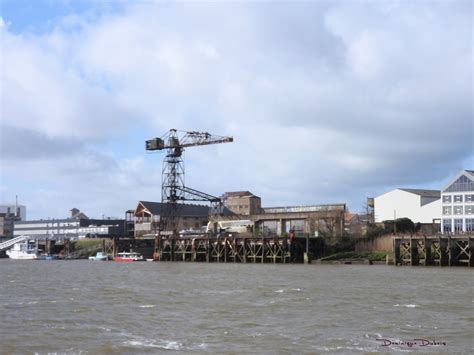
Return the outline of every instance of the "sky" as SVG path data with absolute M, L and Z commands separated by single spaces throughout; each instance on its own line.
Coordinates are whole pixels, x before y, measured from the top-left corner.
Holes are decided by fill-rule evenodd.
M 126 210 L 135 208 L 138 200 L 160 201 L 163 153 L 150 154 L 145 151 L 145 140 L 165 134 L 171 128 L 235 137 L 233 143 L 188 148 L 185 152 L 186 186 L 218 196 L 225 192 L 247 190 L 261 197 L 263 207 L 345 203 L 351 212 L 362 212 L 367 197 L 375 197 L 396 187 L 441 189 L 462 169 L 474 169 L 473 66 L 473 6 L 471 1 L 258 1 L 181 1 L 160 1 L 0 0 L 0 78 L 0 203 L 14 203 L 15 195 L 27 208 L 27 219 L 64 218 L 74 206 L 91 217 L 123 217 Z

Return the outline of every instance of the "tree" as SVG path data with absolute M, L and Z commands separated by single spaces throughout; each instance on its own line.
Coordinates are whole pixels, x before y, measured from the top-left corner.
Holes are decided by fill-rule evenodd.
M 385 233 L 394 233 L 395 231 L 398 233 L 414 233 L 416 229 L 414 222 L 410 219 L 408 218 L 400 218 L 395 220 L 395 224 L 393 220 L 389 220 L 383 221 L 385 228 Z

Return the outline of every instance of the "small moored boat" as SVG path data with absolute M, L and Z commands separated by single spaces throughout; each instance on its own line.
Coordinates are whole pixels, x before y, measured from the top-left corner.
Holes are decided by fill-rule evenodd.
M 89 256 L 89 260 L 98 261 L 107 261 L 108 259 L 108 255 L 106 253 L 100 252 L 96 252 L 98 253 L 94 256 Z
M 6 253 L 10 259 L 29 260 L 37 259 L 39 256 L 39 251 L 36 246 L 28 241 L 18 243 L 14 244 L 12 248 L 6 251 Z
M 145 261 L 145 260 L 142 255 L 136 252 L 120 252 L 122 253 L 117 253 L 113 260 L 119 262 L 128 262 Z

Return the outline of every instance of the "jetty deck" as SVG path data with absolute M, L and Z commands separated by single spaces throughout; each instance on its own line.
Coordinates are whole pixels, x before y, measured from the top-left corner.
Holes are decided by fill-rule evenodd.
M 408 265 L 415 266 L 419 265 L 456 266 L 465 266 L 474 267 L 474 235 L 438 235 L 436 236 L 427 236 L 393 237 L 393 243 L 394 261 L 395 265 Z

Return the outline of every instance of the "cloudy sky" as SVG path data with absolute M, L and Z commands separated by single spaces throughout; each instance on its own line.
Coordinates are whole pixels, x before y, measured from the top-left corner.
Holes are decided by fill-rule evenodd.
M 77 207 L 92 217 L 123 216 L 125 210 L 135 207 L 137 200 L 160 200 L 162 154 L 146 154 L 144 140 L 162 135 L 171 128 L 202 131 L 234 137 L 234 143 L 191 148 L 185 152 L 186 185 L 218 196 L 226 191 L 249 190 L 262 197 L 263 206 L 299 205 L 347 202 L 350 211 L 361 211 L 367 196 L 375 196 L 396 187 L 441 189 L 461 168 L 474 168 L 473 79 L 473 6 L 471 1 L 326 1 L 287 2 L 277 1 L 243 2 L 107 1 L 1 0 L 0 35 L 1 97 L 0 118 L 0 203 L 14 203 L 16 194 L 27 207 L 28 218 L 65 217 L 71 207 Z

